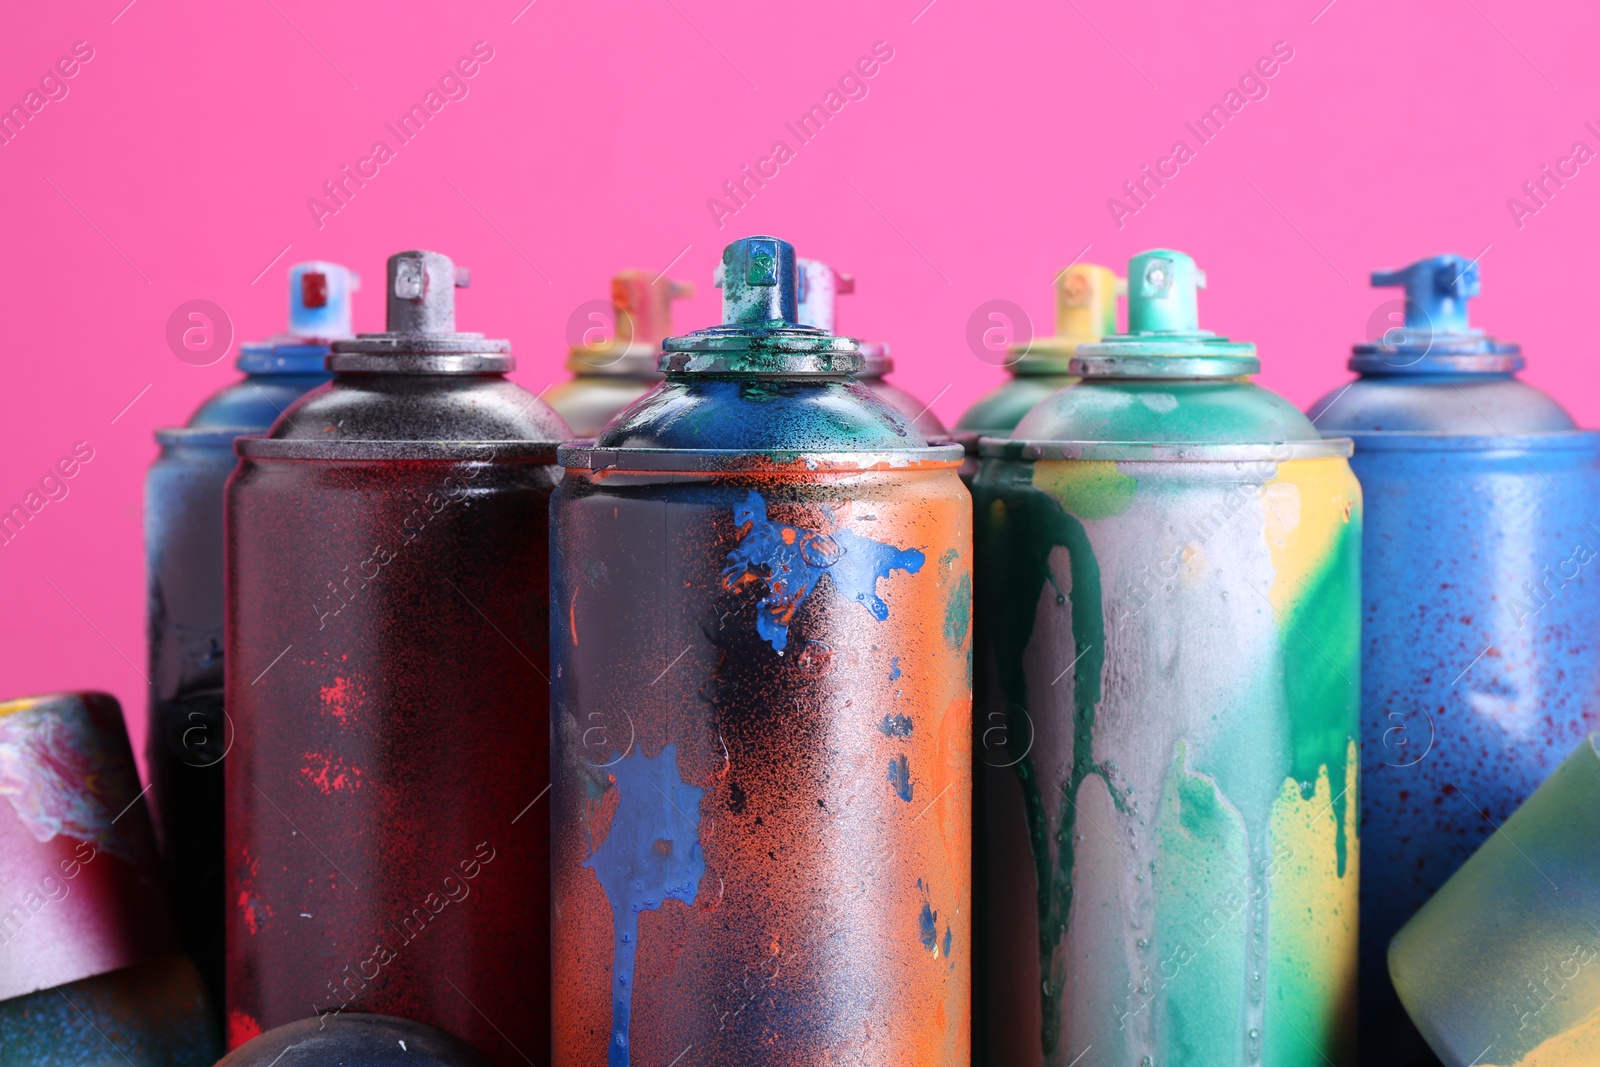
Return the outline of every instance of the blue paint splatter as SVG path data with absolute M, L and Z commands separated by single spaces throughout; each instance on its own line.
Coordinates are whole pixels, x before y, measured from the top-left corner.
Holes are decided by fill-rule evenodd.
M 898 657 L 891 657 L 891 671 L 889 675 L 889 680 L 894 681 L 899 679 L 902 675 Z
M 823 574 L 828 572 L 838 593 L 861 604 L 880 622 L 888 618 L 888 607 L 876 592 L 877 582 L 897 569 L 916 574 L 925 562 L 925 555 L 917 549 L 901 549 L 842 530 L 830 535 L 769 520 L 765 500 L 753 489 L 743 504 L 734 506 L 733 515 L 740 541 L 728 555 L 721 579 L 725 589 L 736 592 L 759 581 L 766 584 L 766 594 L 758 601 L 757 632 L 780 654 L 787 646 L 788 628 L 798 608 Z
M 907 756 L 903 753 L 896 758 L 889 761 L 887 778 L 894 788 L 899 797 L 904 801 L 911 802 L 913 791 Z
M 947 924 L 945 932 L 943 948 L 943 954 L 946 958 L 950 958 L 952 947 L 952 928 Z
M 931 909 L 930 903 L 925 899 L 919 918 L 920 939 L 924 948 L 931 953 L 937 955 L 938 947 L 937 912 Z
M 913 722 L 909 717 L 902 714 L 886 714 L 878 729 L 886 736 L 903 738 L 911 736 L 913 729 Z
M 614 945 L 612 992 L 612 1031 L 608 1056 L 609 1067 L 630 1067 L 629 1037 L 633 970 L 638 938 L 638 915 L 643 910 L 659 910 L 668 897 L 689 904 L 695 899 L 706 865 L 698 835 L 700 802 L 705 790 L 683 783 L 676 764 L 676 745 L 668 744 L 651 760 L 639 749 L 611 766 L 619 801 L 605 841 L 584 861 L 604 887 L 613 911 Z

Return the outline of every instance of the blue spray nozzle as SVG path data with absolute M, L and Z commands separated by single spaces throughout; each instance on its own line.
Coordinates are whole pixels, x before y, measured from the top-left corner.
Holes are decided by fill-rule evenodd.
M 1455 254 L 1445 254 L 1417 261 L 1399 270 L 1372 272 L 1371 284 L 1376 287 L 1401 286 L 1405 291 L 1404 322 L 1408 331 L 1427 331 L 1433 334 L 1470 332 L 1467 301 L 1482 292 L 1477 262 Z
M 351 294 L 360 288 L 359 276 L 348 268 L 331 262 L 312 261 L 295 264 L 289 271 L 289 334 L 298 337 L 332 340 L 352 338 Z
M 1197 291 L 1205 287 L 1205 274 L 1196 265 L 1192 257 L 1177 251 L 1158 249 L 1141 253 L 1130 260 L 1127 279 L 1128 335 L 1153 333 L 1174 334 L 1199 334 Z
M 752 236 L 731 243 L 725 247 L 717 277 L 717 285 L 722 289 L 724 325 L 758 326 L 798 325 L 798 283 L 795 250 L 790 243 L 768 236 Z

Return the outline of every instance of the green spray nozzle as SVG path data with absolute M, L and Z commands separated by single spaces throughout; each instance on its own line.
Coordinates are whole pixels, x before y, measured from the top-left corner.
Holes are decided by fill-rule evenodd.
M 1404 319 L 1407 330 L 1434 333 L 1466 333 L 1470 331 L 1467 301 L 1482 292 L 1477 262 L 1458 255 L 1445 254 L 1417 261 L 1399 270 L 1372 272 L 1371 284 L 1376 287 L 1401 286 L 1405 291 Z
M 1130 260 L 1128 272 L 1128 334 L 1199 334 L 1197 292 L 1206 286 L 1205 274 L 1196 266 L 1192 257 L 1177 251 L 1159 249 L 1141 253 Z
M 725 247 L 717 279 L 718 286 L 723 290 L 723 325 L 760 326 L 793 325 L 798 324 L 798 286 L 795 249 L 790 243 L 768 236 L 752 236 L 732 242 Z

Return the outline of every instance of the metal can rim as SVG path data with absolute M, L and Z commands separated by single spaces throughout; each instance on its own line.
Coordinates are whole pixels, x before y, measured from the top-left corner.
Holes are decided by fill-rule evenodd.
M 394 460 L 504 462 L 554 464 L 559 442 L 519 440 L 465 441 L 389 440 L 310 440 L 278 439 L 255 436 L 241 436 L 236 439 L 235 450 L 240 457 L 250 459 L 324 460 L 331 461 Z
M 803 450 L 695 450 L 639 448 L 600 448 L 587 441 L 560 446 L 557 462 L 567 469 L 584 471 L 719 472 L 799 473 L 804 474 L 958 468 L 965 453 L 959 444 L 947 443 L 893 450 L 850 452 L 810 452 Z
M 153 431 L 154 441 L 163 447 L 172 446 L 232 448 L 233 443 L 240 435 L 261 433 L 266 431 L 260 426 L 245 426 L 241 427 L 161 427 Z
M 1457 434 L 1434 431 L 1389 431 L 1355 430 L 1341 431 L 1341 436 L 1353 439 L 1357 452 L 1390 451 L 1486 452 L 1564 451 L 1600 451 L 1600 431 L 1578 429 L 1514 434 Z
M 1059 460 L 1174 462 L 1251 462 L 1265 460 L 1280 461 L 1323 458 L 1347 458 L 1353 454 L 1354 444 L 1350 438 L 1341 436 L 1321 439 L 1258 443 L 1209 442 L 1163 443 L 1104 441 L 1040 441 L 985 437 L 979 438 L 978 453 L 985 458 L 1003 458 L 1022 461 Z

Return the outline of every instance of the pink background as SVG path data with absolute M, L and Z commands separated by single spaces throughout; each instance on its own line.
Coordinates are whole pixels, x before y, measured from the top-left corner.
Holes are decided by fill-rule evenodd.
M 1563 310 L 1592 302 L 1600 165 L 1588 165 L 1519 229 L 1506 204 L 1522 185 L 1600 127 L 1600 10 L 1591 4 L 1490 0 L 1180 3 L 828 0 L 783 8 L 722 0 L 563 0 L 329 4 L 298 0 L 78 0 L 13 9 L 0 40 L 0 104 L 16 103 L 75 41 L 88 40 L 95 56 L 0 154 L 7 350 L 0 507 L 10 508 L 80 439 L 96 456 L 0 555 L 5 612 L 0 671 L 5 695 L 88 686 L 119 696 L 144 747 L 142 487 L 154 427 L 181 423 L 202 398 L 231 379 L 237 344 L 283 327 L 285 268 L 300 259 L 331 258 L 361 271 L 357 329 L 381 329 L 383 258 L 404 247 L 437 248 L 474 269 L 460 325 L 512 339 L 521 383 L 537 391 L 562 376 L 568 317 L 629 265 L 695 281 L 701 293 L 677 310 L 680 330 L 716 321 L 710 271 L 725 241 L 771 232 L 859 278 L 839 317 L 843 332 L 892 344 L 900 382 L 951 421 L 1001 374 L 967 348 L 967 318 L 985 300 L 1011 299 L 1050 329 L 1052 276 L 1076 257 L 1120 267 L 1136 251 L 1164 245 L 1191 252 L 1210 276 L 1203 324 L 1261 346 L 1265 382 L 1303 406 L 1344 380 L 1346 352 L 1393 293 L 1368 288 L 1367 272 L 1446 250 L 1483 258 L 1476 322 L 1527 347 L 1530 380 L 1554 391 L 1586 425 L 1600 421 L 1589 329 Z M 321 230 L 305 204 L 345 164 L 356 165 L 384 130 L 481 39 L 495 58 Z M 196 297 L 220 303 L 235 324 L 235 350 L 209 368 L 181 363 L 164 340 L 172 309 Z M 895 54 L 813 142 L 801 146 L 786 128 L 880 40 Z M 1213 142 L 1202 146 L 1186 128 L 1280 40 L 1295 54 Z M 1119 230 L 1105 201 L 1183 137 L 1196 156 Z M 782 137 L 795 156 L 720 230 L 705 202 Z

